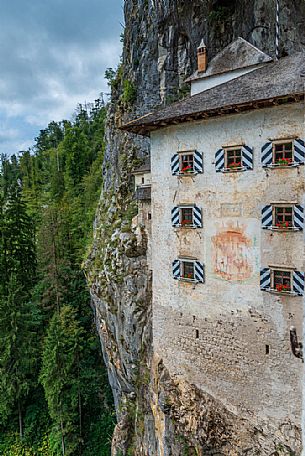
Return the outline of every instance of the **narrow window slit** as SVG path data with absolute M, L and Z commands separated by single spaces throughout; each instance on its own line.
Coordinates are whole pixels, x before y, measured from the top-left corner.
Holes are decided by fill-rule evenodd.
M 196 339 L 199 339 L 199 331 L 200 330 L 196 329 Z
M 270 352 L 270 346 L 268 345 L 265 346 L 266 355 L 268 355 Z

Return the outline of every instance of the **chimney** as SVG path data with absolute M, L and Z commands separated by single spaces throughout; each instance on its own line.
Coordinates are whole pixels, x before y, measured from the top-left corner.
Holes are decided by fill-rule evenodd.
M 199 73 L 204 72 L 206 71 L 207 65 L 207 53 L 206 46 L 203 39 L 202 39 L 200 44 L 198 48 L 197 49 L 197 59 L 198 71 Z

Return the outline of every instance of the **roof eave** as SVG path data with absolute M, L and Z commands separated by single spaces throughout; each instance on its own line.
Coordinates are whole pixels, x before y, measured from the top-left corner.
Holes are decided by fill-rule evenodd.
M 228 105 L 215 109 L 182 115 L 177 117 L 145 124 L 133 124 L 129 123 L 122 126 L 118 129 L 144 136 L 149 136 L 151 132 L 163 128 L 173 125 L 184 123 L 191 121 L 201 120 L 217 116 L 243 112 L 255 109 L 261 109 L 269 106 L 299 102 L 304 100 L 304 91 L 291 94 L 280 95 L 275 97 L 251 101 L 232 105 Z

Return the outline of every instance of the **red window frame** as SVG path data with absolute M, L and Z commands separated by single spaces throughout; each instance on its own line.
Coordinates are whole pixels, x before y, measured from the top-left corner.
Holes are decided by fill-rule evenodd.
M 180 173 L 188 175 L 186 174 L 194 173 L 194 154 L 195 153 L 191 152 L 180 153 Z
M 293 164 L 294 155 L 294 151 L 293 142 L 291 141 L 284 141 L 282 142 L 277 142 L 273 144 L 273 164 L 275 164 L 283 166 L 289 166 L 292 162 Z
M 181 278 L 190 280 L 194 280 L 195 278 L 195 265 L 193 261 L 182 260 L 181 263 Z
M 279 292 L 288 292 L 292 291 L 292 271 L 288 270 L 273 269 L 272 272 L 272 277 L 273 289 Z
M 192 226 L 194 222 L 193 221 L 193 208 L 191 207 L 181 207 L 180 210 L 180 224 L 183 226 Z
M 274 223 L 275 227 L 280 228 L 278 229 L 292 228 L 294 223 L 294 211 L 292 206 L 274 206 Z
M 225 150 L 225 156 L 226 168 L 228 169 L 232 169 L 241 168 L 242 166 L 242 149 L 240 148 L 231 148 L 233 149 L 229 149 Z

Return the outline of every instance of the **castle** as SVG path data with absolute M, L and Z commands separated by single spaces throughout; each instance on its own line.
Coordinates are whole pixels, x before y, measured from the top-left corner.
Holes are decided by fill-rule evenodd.
M 302 403 L 303 355 L 302 351 L 304 276 L 304 163 L 305 159 L 304 102 L 305 67 L 303 52 L 275 61 L 241 38 L 228 46 L 207 65 L 207 51 L 203 41 L 198 48 L 198 71 L 189 78 L 192 96 L 128 123 L 121 128 L 132 133 L 151 136 L 151 170 L 146 166 L 135 171 L 139 209 L 138 222 L 148 227 L 150 263 L 153 274 L 153 349 L 162 359 L 173 377 L 181 377 L 220 400 L 229 410 L 267 432 L 280 434 L 282 441 L 295 449 L 300 438 Z

